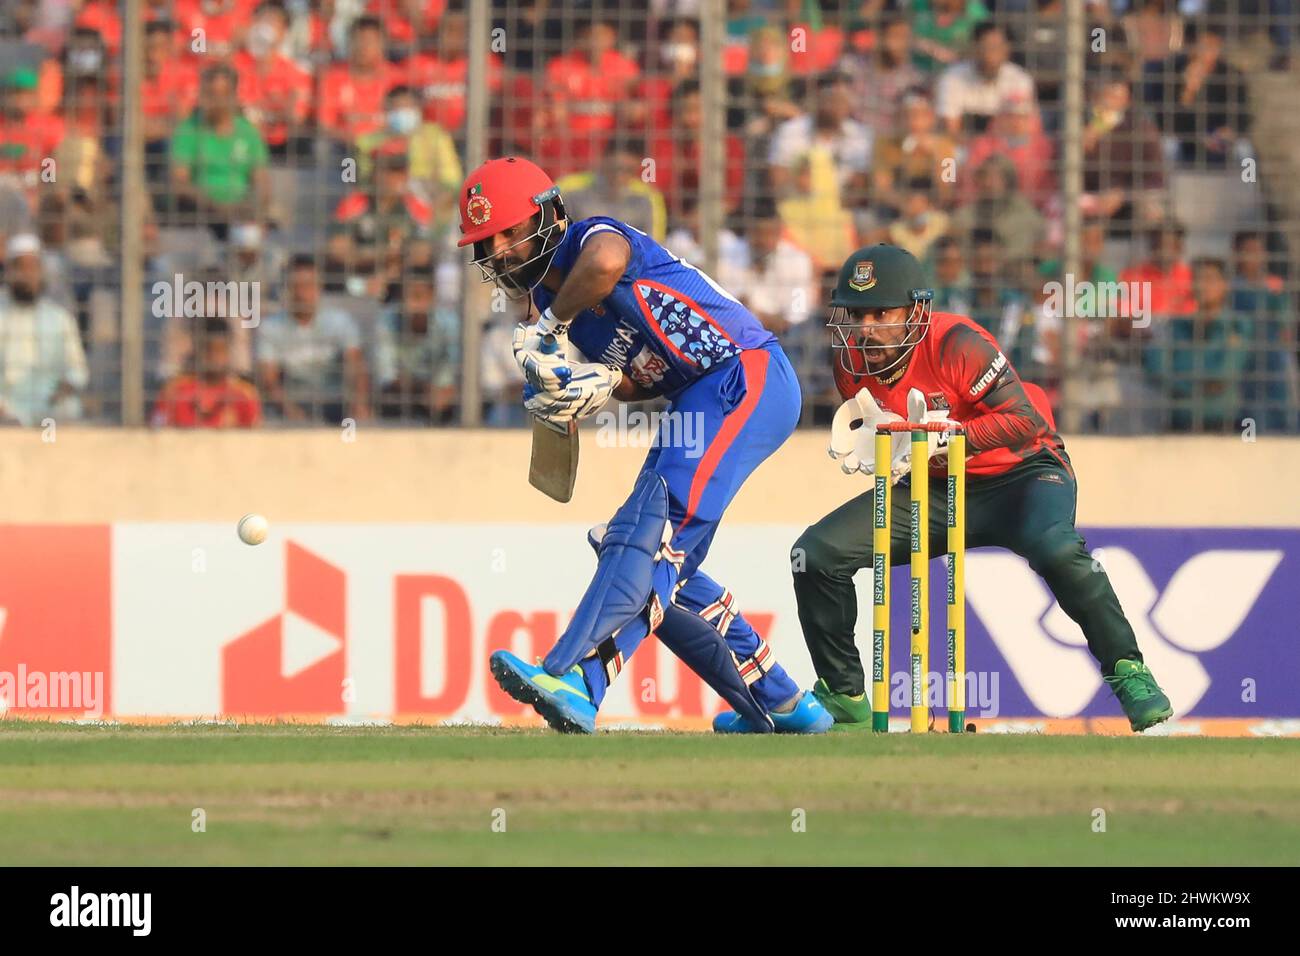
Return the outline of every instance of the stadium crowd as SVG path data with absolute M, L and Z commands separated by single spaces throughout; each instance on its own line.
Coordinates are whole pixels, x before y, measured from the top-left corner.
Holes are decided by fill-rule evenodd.
M 1251 215 L 1206 226 L 1194 207 L 1243 182 L 1242 164 L 1253 162 L 1250 76 L 1290 70 L 1294 8 L 1289 0 L 1088 2 L 1081 239 L 1083 275 L 1062 274 L 1063 3 L 1058 0 L 728 0 L 723 49 L 703 50 L 695 3 L 655 0 L 636 12 L 601 3 L 493 2 L 487 153 L 530 155 L 558 179 L 571 216 L 616 215 L 698 262 L 703 58 L 720 56 L 726 79 L 723 214 L 715 276 L 782 338 L 802 374 L 808 422 L 825 421 L 834 402 L 824 325 L 827 278 L 856 246 L 884 240 L 910 249 L 931 271 L 938 309 L 967 313 L 996 334 L 1021 372 L 1058 397 L 1065 329 L 1078 329 L 1080 429 L 1111 432 L 1168 431 L 1297 430 L 1300 410 L 1292 263 L 1264 173 L 1250 183 Z M 360 420 L 447 424 L 459 420 L 463 252 L 457 249 L 456 201 L 466 150 L 467 13 L 459 0 L 146 0 L 141 115 L 149 198 L 144 225 L 146 388 L 154 425 L 217 427 Z M 114 0 L 11 0 L 0 15 L 0 240 L 0 422 L 36 426 L 49 417 L 115 421 L 121 384 L 122 20 Z M 508 335 L 521 313 L 485 307 L 480 368 L 485 422 L 504 425 L 523 422 Z M 159 307 L 160 288 L 179 276 L 203 289 L 195 308 Z M 237 313 L 218 287 L 231 281 L 259 289 L 254 315 Z M 1175 188 L 1190 173 L 1199 190 Z

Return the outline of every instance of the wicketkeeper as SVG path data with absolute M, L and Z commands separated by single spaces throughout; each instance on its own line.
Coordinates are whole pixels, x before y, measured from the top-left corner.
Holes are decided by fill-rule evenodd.
M 882 244 L 859 249 L 842 266 L 831 303 L 830 326 L 837 359 L 835 378 L 844 403 L 833 423 L 831 452 L 848 472 L 874 473 L 874 425 L 881 420 L 948 420 L 962 423 L 967 439 L 966 547 L 1002 547 L 1022 556 L 1044 581 L 1064 611 L 1081 627 L 1089 649 L 1136 732 L 1172 717 L 1171 704 L 1144 663 L 1132 629 L 1104 570 L 1094 561 L 1075 527 L 1077 480 L 1041 389 L 1023 383 L 993 337 L 967 316 L 932 312 L 932 293 L 915 258 L 904 249 Z M 854 638 L 858 612 L 853 574 L 872 565 L 872 490 L 852 499 L 807 529 L 795 544 L 792 566 L 800 623 L 819 678 L 813 690 L 840 723 L 870 722 L 872 704 L 865 692 L 864 671 Z M 910 561 L 910 495 L 901 489 L 893 497 L 891 566 Z M 931 500 L 945 501 L 946 441 L 942 434 L 931 434 Z M 905 489 L 925 464 L 910 462 L 910 436 L 897 434 L 893 470 Z M 930 515 L 930 553 L 947 552 L 945 509 L 935 508 Z

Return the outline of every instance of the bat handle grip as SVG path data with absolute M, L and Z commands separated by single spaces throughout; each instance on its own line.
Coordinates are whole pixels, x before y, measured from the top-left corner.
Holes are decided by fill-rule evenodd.
M 542 338 L 539 350 L 544 354 L 553 354 L 557 352 L 559 348 L 559 343 L 557 337 L 551 333 L 547 333 Z

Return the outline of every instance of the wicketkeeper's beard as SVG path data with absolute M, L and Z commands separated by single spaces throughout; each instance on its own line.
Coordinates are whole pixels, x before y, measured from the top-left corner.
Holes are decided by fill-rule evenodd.
M 914 349 L 928 334 L 931 316 L 930 301 L 926 298 L 915 303 L 910 313 L 903 322 L 872 326 L 875 331 L 889 330 L 891 334 L 903 333 L 897 342 L 887 343 L 866 337 L 866 327 L 861 320 L 854 320 L 843 306 L 832 307 L 827 326 L 831 332 L 832 347 L 843 370 L 854 376 L 868 374 L 878 377 L 887 376 L 905 367 Z
M 906 350 L 914 344 L 905 334 L 896 342 L 884 342 L 869 337 L 859 329 L 846 335 L 842 348 L 856 373 L 880 374 L 885 369 L 896 366 Z

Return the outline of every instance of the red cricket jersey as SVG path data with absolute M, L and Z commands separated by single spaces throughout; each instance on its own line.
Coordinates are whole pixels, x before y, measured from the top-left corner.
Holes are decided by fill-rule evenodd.
M 468 58 L 463 56 L 453 59 L 441 59 L 431 54 L 415 54 L 397 67 L 404 72 L 406 84 L 412 87 L 423 102 L 423 115 L 426 120 L 437 123 L 447 130 L 455 132 L 463 125 L 466 109 L 466 83 L 468 71 Z M 489 55 L 487 66 L 488 88 L 495 94 L 502 86 L 503 67 L 500 55 Z
M 573 133 L 613 130 L 615 123 L 615 108 L 618 103 L 628 98 L 640 71 L 636 63 L 616 51 L 605 51 L 600 64 L 593 64 L 584 52 L 571 52 L 553 58 L 545 68 L 550 97 L 567 108 L 566 128 Z
M 1051 409 L 1041 388 L 1023 382 L 990 333 L 966 316 L 934 312 L 928 332 L 913 351 L 901 375 L 887 384 L 864 371 L 854 375 L 843 368 L 837 355 L 834 368 L 835 380 L 842 398 L 849 399 L 865 386 L 883 409 L 907 417 L 907 394 L 915 387 L 926 395 L 926 408 L 965 425 L 968 448 L 967 473 L 975 477 L 1002 474 L 1046 448 L 1070 471 L 1062 456 L 1064 445 L 1056 431 Z M 859 350 L 848 351 L 854 369 L 866 367 Z M 942 475 L 947 467 L 941 463 L 933 471 Z
M 210 384 L 193 375 L 181 375 L 168 382 L 161 391 L 153 413 L 154 426 L 221 428 L 232 427 L 254 427 L 261 423 L 261 404 L 255 387 L 237 376 L 230 376 L 220 383 Z
M 231 62 L 239 74 L 238 94 L 241 105 L 255 107 L 261 112 L 284 111 L 290 119 L 284 122 L 261 121 L 258 126 L 269 146 L 279 146 L 287 141 L 291 123 L 298 127 L 305 126 L 310 112 L 314 81 L 312 75 L 286 56 L 274 52 L 266 61 L 259 61 L 245 50 L 232 57 Z
M 151 79 L 145 75 L 141 81 L 141 111 L 147 116 L 169 116 L 179 120 L 188 117 L 197 103 L 200 81 L 198 67 L 191 61 L 179 58 L 174 58 L 162 64 L 157 77 Z
M 14 172 L 18 173 L 39 172 L 43 161 L 52 156 L 65 136 L 66 124 L 63 118 L 54 114 L 31 112 L 17 120 L 0 117 L 0 172 Z
M 321 79 L 317 112 L 318 123 L 323 129 L 345 135 L 352 140 L 384 128 L 385 124 L 384 98 L 390 89 L 405 82 L 400 69 L 384 61 L 373 75 L 363 77 L 354 75 L 350 64 L 343 63 L 328 68 Z

